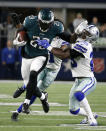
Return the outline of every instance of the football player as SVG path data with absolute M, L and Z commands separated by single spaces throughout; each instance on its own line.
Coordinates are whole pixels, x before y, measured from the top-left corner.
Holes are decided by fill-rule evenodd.
M 59 34 L 63 32 L 64 30 L 63 24 L 62 23 L 58 21 L 54 21 L 54 16 L 53 12 L 49 9 L 42 9 L 38 14 L 38 16 L 29 16 L 25 18 L 24 23 L 18 31 L 18 32 L 22 31 L 26 31 L 29 39 L 27 42 L 23 40 L 23 41 L 20 42 L 19 39 L 20 35 L 19 32 L 15 40 L 13 41 L 14 45 L 19 46 L 23 46 L 22 49 L 22 62 L 21 71 L 22 77 L 24 81 L 24 84 L 26 88 L 26 96 L 25 100 L 23 104 L 23 112 L 28 113 L 29 111 L 29 106 L 31 98 L 34 95 L 40 98 L 43 108 L 46 113 L 49 111 L 49 105 L 47 101 L 46 94 L 42 93 L 37 86 L 37 77 L 39 73 L 43 70 L 46 65 L 48 57 L 48 51 L 35 43 L 35 40 L 41 40 L 45 39 L 49 41 L 51 44 L 51 42 L 56 36 L 56 34 Z
M 51 53 L 49 53 L 49 58 L 47 64 L 45 68 L 38 76 L 37 82 L 37 86 L 40 90 L 41 91 L 43 92 L 52 84 L 56 77 L 61 67 L 62 60 L 55 56 Z M 69 43 L 64 41 L 58 37 L 56 37 L 52 40 L 51 45 L 54 47 L 61 48 L 63 50 L 65 49 L 66 45 L 70 44 Z M 18 109 L 14 112 L 12 114 L 11 119 L 15 121 L 19 120 L 18 119 L 19 113 L 23 112 L 22 111 L 23 102 Z M 22 87 L 17 90 L 14 94 L 15 99 L 16 98 L 18 97 L 25 91 L 26 87 L 24 85 L 24 88 Z M 30 105 L 35 101 L 36 97 L 37 96 L 32 96 L 30 103 Z
M 86 96 L 92 92 L 95 89 L 96 85 L 96 80 L 93 73 L 94 70 L 93 65 L 93 54 L 92 43 L 97 40 L 97 39 L 99 36 L 99 31 L 97 27 L 93 25 L 88 25 L 86 23 L 84 28 L 82 28 L 82 24 L 81 26 L 80 24 L 78 28 L 82 29 L 80 33 L 79 31 L 79 36 L 76 43 L 72 45 L 73 46 L 69 49 L 65 51 L 63 51 L 60 49 L 52 47 L 47 40 L 38 40 L 38 45 L 39 45 L 45 48 L 50 51 L 56 56 L 60 58 L 60 59 L 71 58 L 71 64 L 72 72 L 72 76 L 75 77 L 75 82 L 70 92 L 69 105 L 70 113 L 72 113 L 74 115 L 79 115 L 86 116 L 86 120 L 85 118 L 81 123 L 83 124 L 87 123 L 91 126 L 97 126 L 98 124 L 96 120 L 97 116 L 98 115 L 93 115 L 93 114 L 87 99 Z M 80 106 L 81 104 L 81 108 Z

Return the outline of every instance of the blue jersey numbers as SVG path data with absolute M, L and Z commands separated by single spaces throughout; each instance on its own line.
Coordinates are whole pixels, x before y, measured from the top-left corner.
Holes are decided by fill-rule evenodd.
M 50 56 L 49 63 L 54 63 L 54 56 L 50 51 L 49 54 Z
M 90 66 L 92 73 L 94 71 L 94 67 L 93 58 L 93 52 L 91 52 L 90 55 L 91 60 L 90 62 Z
M 71 64 L 72 68 L 78 67 L 77 66 L 77 62 L 73 59 L 71 59 Z

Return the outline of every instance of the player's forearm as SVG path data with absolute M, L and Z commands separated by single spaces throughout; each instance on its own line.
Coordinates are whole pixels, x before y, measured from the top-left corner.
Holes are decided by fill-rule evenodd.
M 52 48 L 51 52 L 57 57 L 63 60 L 64 59 L 71 57 L 70 56 L 70 51 L 69 50 L 65 51 L 61 50 L 63 49 L 56 48 Z
M 63 33 L 56 35 L 58 36 L 62 39 L 70 43 L 75 43 L 75 42 L 77 38 L 77 34 L 75 34 L 75 33 L 71 35 L 70 33 L 66 32 L 61 32 Z

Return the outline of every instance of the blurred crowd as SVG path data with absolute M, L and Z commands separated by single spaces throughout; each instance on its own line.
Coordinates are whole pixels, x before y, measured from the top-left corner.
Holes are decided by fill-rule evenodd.
M 21 63 L 21 59 L 20 50 L 21 50 L 20 48 L 16 48 L 16 46 L 14 49 L 12 42 L 15 36 L 16 29 L 12 23 L 11 17 L 4 11 L 3 10 L 0 16 L 0 59 L 1 57 L 0 62 L 0 73 L 1 71 L 0 79 L 21 79 L 20 67 Z M 75 19 L 74 18 L 73 22 L 69 23 L 68 27 L 67 25 L 67 30 L 71 33 L 73 33 L 75 28 L 83 21 L 86 19 L 84 18 L 83 17 L 81 13 L 77 13 Z M 91 24 L 95 25 L 99 28 L 100 32 L 100 37 L 106 37 L 106 23 L 101 24 L 96 16 L 95 15 L 92 19 L 92 22 L 88 24 Z
M 95 15 L 92 19 L 91 23 L 88 23 L 94 25 L 98 27 L 100 32 L 100 37 L 106 37 L 106 23 L 103 23 L 101 24 L 96 16 Z M 76 18 L 72 21 L 74 22 L 72 22 L 68 25 L 68 29 L 70 33 L 73 33 L 75 28 L 83 21 L 86 19 L 84 18 L 83 17 L 81 13 L 77 13 L 76 16 Z M 89 22 L 89 21 L 88 20 L 88 22 Z
M 20 50 L 22 49 L 14 47 L 12 43 L 13 40 L 15 36 L 16 30 L 16 29 L 12 23 L 11 17 L 6 13 L 4 12 L 6 11 L 3 11 L 0 17 L 0 70 L 1 74 L 0 75 L 0 79 L 21 79 L 21 75 L 20 71 L 21 65 L 21 55 Z

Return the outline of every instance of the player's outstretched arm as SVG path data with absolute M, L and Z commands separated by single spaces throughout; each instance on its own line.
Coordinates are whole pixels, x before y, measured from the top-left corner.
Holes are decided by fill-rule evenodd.
M 70 58 L 70 49 L 68 47 L 68 49 L 64 51 L 60 48 L 52 48 L 51 53 L 52 53 L 57 57 L 63 60 L 63 59 Z
M 88 24 L 87 20 L 82 22 L 81 22 L 75 30 L 75 33 L 71 34 L 67 32 L 63 32 L 59 34 L 56 35 L 58 36 L 62 39 L 70 43 L 75 43 L 78 37 L 78 35 L 80 35 L 84 29 L 86 29 Z
M 66 44 L 65 46 L 65 44 L 61 46 L 63 47 L 59 48 L 55 48 L 51 46 L 47 40 L 36 40 L 37 44 L 40 46 L 41 46 L 51 52 L 56 56 L 61 59 L 65 59 L 70 57 L 70 49 L 67 45 L 67 41 Z
M 58 36 L 63 40 L 68 42 L 71 43 L 75 43 L 77 39 L 77 34 L 76 33 L 72 34 L 71 34 L 67 32 L 63 32 L 59 34 L 56 35 Z

